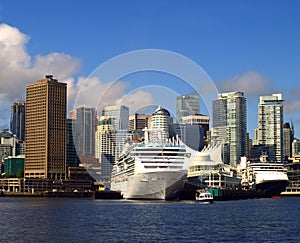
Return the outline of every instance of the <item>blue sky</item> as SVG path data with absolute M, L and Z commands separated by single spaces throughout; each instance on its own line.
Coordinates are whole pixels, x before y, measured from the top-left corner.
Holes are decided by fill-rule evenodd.
M 67 82 L 69 87 L 69 110 L 73 103 L 81 83 L 100 65 L 110 59 L 127 52 L 143 49 L 160 49 L 175 52 L 196 62 L 209 76 L 221 92 L 237 90 L 245 92 L 248 102 L 248 129 L 252 138 L 253 130 L 257 125 L 257 112 L 258 96 L 281 92 L 285 100 L 285 122 L 293 121 L 298 137 L 300 126 L 300 86 L 299 82 L 300 72 L 300 26 L 300 1 L 150 1 L 56 1 L 31 1 L 1 0 L 0 5 L 0 70 L 0 103 L 0 128 L 8 127 L 10 105 L 15 99 L 25 99 L 25 85 L 43 77 L 46 72 L 51 72 L 61 81 Z M 152 102 L 155 97 L 151 97 L 142 87 L 152 85 L 157 87 L 160 85 L 178 94 L 193 92 L 177 78 L 161 73 L 145 72 L 125 76 L 111 93 L 117 98 L 139 87 L 138 97 L 143 97 L 145 102 Z M 106 87 L 104 83 L 100 83 L 97 88 Z M 202 106 L 201 110 L 204 114 L 207 110 Z M 135 99 L 135 103 L 141 102 Z

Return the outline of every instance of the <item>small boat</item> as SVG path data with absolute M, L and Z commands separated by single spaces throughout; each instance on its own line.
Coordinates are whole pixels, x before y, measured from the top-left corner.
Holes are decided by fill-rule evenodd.
M 203 204 L 208 204 L 213 203 L 213 195 L 209 192 L 205 191 L 207 192 L 200 191 L 198 190 L 197 189 L 195 198 L 196 202 L 199 202 Z

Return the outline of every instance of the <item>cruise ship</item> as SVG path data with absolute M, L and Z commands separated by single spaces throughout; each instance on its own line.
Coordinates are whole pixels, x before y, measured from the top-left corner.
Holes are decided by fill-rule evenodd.
M 152 143 L 147 140 L 142 143 L 138 143 L 126 144 L 125 150 L 115 163 L 113 169 L 111 176 L 111 190 L 120 191 L 124 199 L 145 199 L 172 200 L 178 197 L 184 186 L 186 178 L 190 155 L 187 151 L 185 145 L 177 138 L 163 144 L 159 143 Z
M 260 160 L 255 162 L 247 161 L 245 157 L 242 157 L 241 162 L 242 186 L 245 188 L 254 189 L 259 192 L 261 192 L 270 197 L 275 196 L 279 196 L 285 189 L 289 183 L 289 180 L 287 174 L 287 170 L 282 163 L 274 163 L 268 162 L 267 157 L 264 153 L 260 158 Z

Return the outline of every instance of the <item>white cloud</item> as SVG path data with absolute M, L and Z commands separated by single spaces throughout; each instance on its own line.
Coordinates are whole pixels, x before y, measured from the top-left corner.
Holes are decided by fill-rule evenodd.
M 126 96 L 126 90 L 128 87 L 128 83 L 120 81 L 112 83 L 103 83 L 98 77 L 80 77 L 76 80 L 73 75 L 79 70 L 81 65 L 80 60 L 67 54 L 55 52 L 43 56 L 39 55 L 33 57 L 27 52 L 26 47 L 30 37 L 22 32 L 17 28 L 6 24 L 0 24 L 0 108 L 0 128 L 8 128 L 9 122 L 10 107 L 13 102 L 17 100 L 25 100 L 26 85 L 42 78 L 47 74 L 53 74 L 55 78 L 62 82 L 67 83 L 68 103 L 68 108 L 73 109 L 74 105 L 83 105 L 93 107 L 97 107 L 99 111 L 103 106 L 116 104 L 121 97 Z M 126 103 L 133 110 L 144 102 L 146 104 L 153 101 L 150 93 L 138 91 L 127 96 Z
M 293 89 L 288 92 L 288 93 L 284 99 L 285 99 L 284 106 L 284 112 L 289 115 L 294 113 L 298 113 L 299 115 L 300 109 L 300 87 L 293 87 Z
M 272 83 L 272 80 L 263 76 L 259 73 L 254 71 L 249 71 L 241 75 L 230 78 L 216 84 L 218 88 L 221 92 L 236 91 L 240 91 L 244 92 L 246 97 L 254 96 L 267 95 L 276 92 Z
M 25 95 L 26 85 L 44 77 L 45 74 L 52 74 L 61 81 L 67 80 L 70 84 L 70 80 L 74 81 L 71 76 L 80 68 L 80 62 L 78 59 L 63 53 L 53 53 L 43 56 L 39 55 L 35 57 L 31 57 L 26 50 L 26 46 L 29 40 L 29 36 L 22 33 L 18 28 L 5 24 L 0 24 L 0 102 L 0 128 L 8 128 L 10 109 L 11 104 L 16 100 L 25 100 Z
M 130 113 L 133 114 L 139 111 L 139 110 L 143 110 L 146 106 L 147 107 L 154 105 L 155 103 L 154 99 L 151 93 L 141 90 L 136 90 L 135 92 L 124 95 L 121 99 L 117 100 L 117 104 L 122 104 L 130 108 Z
M 130 110 L 130 112 L 134 112 L 150 104 L 154 104 L 153 98 L 150 92 L 140 90 L 136 90 L 132 92 L 128 93 L 129 83 L 121 81 L 104 83 L 97 77 L 91 77 L 86 79 L 81 76 L 78 80 L 77 84 L 72 86 L 72 93 L 69 97 L 70 103 L 73 103 L 73 110 L 81 106 L 89 107 L 93 107 L 97 108 L 98 114 L 100 115 L 103 107 L 109 105 L 117 105 L 122 104 L 128 106 Z

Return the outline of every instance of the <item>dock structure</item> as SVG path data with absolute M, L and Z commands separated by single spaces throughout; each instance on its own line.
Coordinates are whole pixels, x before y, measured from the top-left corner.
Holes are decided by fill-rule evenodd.
M 0 196 L 5 197 L 53 197 L 57 198 L 61 197 L 76 198 L 80 198 L 101 199 L 111 200 L 118 199 L 122 199 L 122 196 L 120 192 L 119 192 L 108 190 L 104 191 L 54 191 L 34 192 L 7 192 L 1 191 L 1 192 Z

